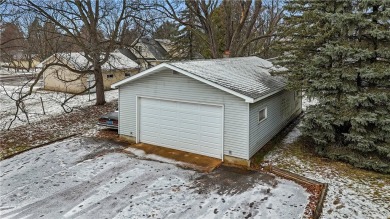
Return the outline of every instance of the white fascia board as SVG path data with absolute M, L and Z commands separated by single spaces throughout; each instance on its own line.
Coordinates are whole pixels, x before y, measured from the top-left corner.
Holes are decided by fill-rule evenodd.
M 204 83 L 221 90 L 231 94 L 235 96 L 239 97 L 245 100 L 245 102 L 250 102 L 250 103 L 254 101 L 254 99 L 252 98 L 241 94 L 229 89 L 222 86 L 209 81 L 198 76 L 192 74 L 179 68 L 167 64 L 167 67 L 171 69 L 187 76 L 194 79 Z M 165 62 L 164 64 L 166 64 Z
M 277 90 L 266 95 L 265 95 L 253 100 L 254 101 L 249 103 L 255 103 L 259 101 L 275 94 L 285 89 L 280 89 L 278 90 Z
M 150 74 L 152 74 L 157 70 L 166 67 L 165 64 L 166 63 L 163 63 L 156 66 L 146 70 L 133 76 L 120 81 L 111 85 L 111 88 L 115 89 L 116 88 L 131 81 L 136 80 L 140 78 L 144 77 Z

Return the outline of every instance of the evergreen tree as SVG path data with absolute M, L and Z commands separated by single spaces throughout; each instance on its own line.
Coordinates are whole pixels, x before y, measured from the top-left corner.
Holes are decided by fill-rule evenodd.
M 23 33 L 21 29 L 17 23 L 5 23 L 0 26 L 0 48 L 3 55 L 8 54 L 13 54 L 17 51 L 23 50 L 24 46 L 24 37 Z
M 166 21 L 164 22 L 154 30 L 152 35 L 154 39 L 171 39 L 172 37 L 173 36 L 177 34 L 178 29 L 176 24 L 172 22 Z
M 289 68 L 290 88 L 303 88 L 306 96 L 317 100 L 319 104 L 308 107 L 303 123 L 302 132 L 314 140 L 317 152 L 328 157 L 349 162 L 357 166 L 390 173 L 390 21 L 390 2 L 371 0 L 362 1 L 332 0 L 327 1 L 309 0 L 291 0 L 286 3 L 285 8 L 288 16 L 284 19 L 284 26 L 278 31 L 285 36 L 281 47 L 287 55 L 280 61 Z
M 55 53 L 60 51 L 59 47 L 60 47 L 59 41 L 60 37 L 60 35 L 57 30 L 55 24 L 49 21 L 46 21 L 43 26 L 42 29 L 42 47 L 41 49 L 42 59 L 46 59 L 47 58 Z
M 211 55 L 206 41 L 204 40 L 206 37 L 204 33 L 194 28 L 195 24 L 198 24 L 194 14 L 188 7 L 188 2 L 186 2 L 186 8 L 180 14 L 180 19 L 188 25 L 179 25 L 175 35 L 173 35 L 172 40 L 173 43 L 171 52 L 170 53 L 172 59 L 177 59 L 182 60 L 180 59 L 190 60 L 198 58 L 206 57 L 210 57 Z
M 39 22 L 39 18 L 35 18 L 32 23 L 28 26 L 28 30 L 27 34 L 28 34 L 27 38 L 28 48 L 29 51 L 27 52 L 30 54 L 39 54 L 40 52 L 41 45 L 40 45 L 42 41 L 42 27 Z

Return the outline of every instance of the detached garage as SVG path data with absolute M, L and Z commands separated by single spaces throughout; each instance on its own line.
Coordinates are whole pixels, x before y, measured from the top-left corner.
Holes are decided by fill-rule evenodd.
M 299 93 L 285 90 L 286 81 L 282 78 L 269 75 L 270 70 L 275 68 L 271 62 L 255 57 L 245 57 L 241 58 L 233 58 L 165 63 L 159 65 L 112 85 L 113 88 L 119 88 L 119 135 L 135 138 L 135 142 L 141 142 L 204 155 L 224 160 L 247 162 L 250 158 L 289 122 L 301 113 L 301 101 Z

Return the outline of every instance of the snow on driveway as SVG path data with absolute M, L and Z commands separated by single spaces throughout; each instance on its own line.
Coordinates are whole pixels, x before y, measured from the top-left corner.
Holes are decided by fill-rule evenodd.
M 308 201 L 309 194 L 301 187 L 295 183 L 256 172 L 236 172 L 227 168 L 220 168 L 212 173 L 206 174 L 178 167 L 172 164 L 140 159 L 118 151 L 124 147 L 115 143 L 91 138 L 83 137 L 72 139 L 29 151 L 0 162 L 0 218 L 7 218 L 301 218 Z

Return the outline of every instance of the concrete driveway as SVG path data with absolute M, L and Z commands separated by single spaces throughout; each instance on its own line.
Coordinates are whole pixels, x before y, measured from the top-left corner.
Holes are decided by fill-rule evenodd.
M 178 167 L 174 164 L 144 159 L 121 152 L 124 147 L 117 143 L 91 138 L 81 137 L 67 140 L 29 151 L 0 162 L 0 218 L 183 218 L 301 218 L 308 201 L 309 194 L 300 186 L 292 182 L 255 172 L 240 171 L 224 167 L 219 168 L 208 174 Z

